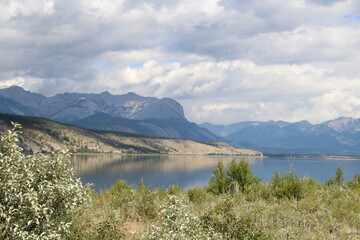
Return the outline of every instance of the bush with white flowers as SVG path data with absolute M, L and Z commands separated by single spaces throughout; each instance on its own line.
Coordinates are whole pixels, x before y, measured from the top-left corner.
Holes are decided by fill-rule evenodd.
M 149 228 L 147 233 L 141 238 L 144 240 L 180 240 L 184 239 L 189 240 L 217 240 L 222 239 L 222 236 L 214 231 L 211 227 L 208 227 L 202 224 L 201 220 L 196 216 L 187 210 L 189 204 L 189 200 L 184 197 L 179 197 L 174 195 L 170 195 L 167 206 L 163 207 L 160 213 L 161 219 L 158 223 L 153 225 Z
M 22 153 L 22 149 L 17 145 L 20 125 L 14 124 L 14 128 L 8 131 L 1 136 L 0 150 L 0 239 L 32 239 L 37 240 L 60 239 L 69 231 L 70 221 L 70 213 L 88 199 L 88 194 L 79 179 L 75 179 L 73 171 L 68 166 L 68 153 L 61 151 L 56 151 L 49 155 L 38 154 L 30 155 L 26 155 Z

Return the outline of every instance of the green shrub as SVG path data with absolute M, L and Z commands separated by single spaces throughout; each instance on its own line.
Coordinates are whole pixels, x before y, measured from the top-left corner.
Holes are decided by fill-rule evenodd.
M 230 188 L 232 189 L 232 193 L 238 191 L 243 192 L 247 190 L 251 185 L 260 183 L 260 179 L 254 175 L 248 162 L 244 157 L 238 164 L 234 159 L 233 159 L 230 164 L 228 171 L 226 172 L 229 178 Z
M 187 191 L 188 195 L 190 201 L 195 203 L 199 203 L 203 202 L 203 201 L 207 194 L 205 189 L 197 186 L 196 187 Z
M 173 184 L 169 186 L 168 187 L 166 190 L 166 193 L 169 195 L 174 195 L 179 196 L 183 194 L 184 192 L 184 191 L 180 189 L 179 185 L 175 184 Z
M 271 180 L 272 191 L 274 195 L 278 198 L 284 198 L 300 200 L 300 199 L 304 198 L 306 189 L 305 182 L 304 180 L 298 177 L 295 173 L 291 173 L 280 175 L 279 172 L 276 172 Z
M 261 215 L 260 211 L 254 211 L 247 209 L 246 212 L 239 212 L 238 208 L 235 204 L 232 197 L 231 199 L 227 199 L 223 202 L 221 202 L 214 207 L 209 210 L 203 215 L 202 219 L 205 225 L 212 227 L 215 231 L 221 233 L 225 239 L 231 239 L 248 240 L 246 239 L 261 240 L 272 239 L 270 235 L 265 231 L 269 230 L 263 227 L 260 219 L 259 219 Z M 264 209 L 261 209 L 262 212 Z
M 77 214 L 72 221 L 70 232 L 67 236 L 66 240 L 113 240 L 124 239 L 125 235 L 123 232 L 124 226 L 124 221 L 121 215 L 117 214 L 119 213 L 110 208 L 108 208 L 103 204 L 99 205 L 95 204 L 97 205 L 83 207 L 79 210 Z
M 227 170 L 226 171 L 223 164 L 220 160 L 218 163 L 217 169 L 213 170 L 213 174 L 210 180 L 209 187 L 209 191 L 215 194 L 233 193 L 240 192 L 244 192 L 248 190 L 251 185 L 260 183 L 260 179 L 254 175 L 249 164 L 244 157 L 238 164 L 235 159 L 232 160 Z
M 67 164 L 69 160 L 67 152 L 59 151 L 55 152 L 49 155 L 36 154 L 28 156 L 24 155 L 21 148 L 17 144 L 20 125 L 14 124 L 14 128 L 6 133 L 1 137 L 0 156 L 0 239 L 59 239 L 69 231 L 70 222 L 69 221 L 71 212 L 81 205 L 88 197 L 87 191 L 82 185 L 79 179 L 74 179 L 73 171 L 69 169 Z
M 216 169 L 214 171 L 213 169 L 213 174 L 211 177 L 209 185 L 209 191 L 210 191 L 215 194 L 223 194 L 227 192 L 228 191 L 229 181 L 229 180 L 226 174 L 225 168 L 222 161 L 219 161 Z
M 146 217 L 150 219 L 155 218 L 157 213 L 157 208 L 155 192 L 151 190 L 149 186 L 145 186 L 143 179 L 141 179 L 140 183 L 139 183 L 135 197 L 136 208 L 137 210 L 137 214 L 142 217 Z
M 353 189 L 359 189 L 360 191 L 360 173 L 356 174 L 348 183 L 348 186 Z
M 331 177 L 326 183 L 326 185 L 338 185 L 343 184 L 345 179 L 343 171 L 341 166 L 338 166 L 337 170 L 336 171 L 335 176 Z
M 107 199 L 111 205 L 112 206 L 116 208 L 123 207 L 128 203 L 133 201 L 134 197 L 132 186 L 128 185 L 126 181 L 124 180 L 119 180 L 117 183 L 112 186 L 111 186 L 109 190 L 104 191 L 103 195 L 105 199 Z

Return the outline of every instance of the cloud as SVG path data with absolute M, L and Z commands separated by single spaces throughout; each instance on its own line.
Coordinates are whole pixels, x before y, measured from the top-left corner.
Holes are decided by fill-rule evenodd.
M 323 5 L 327 6 L 332 5 L 336 3 L 346 2 L 346 0 L 305 0 L 310 4 L 316 4 Z
M 117 94 L 133 91 L 143 95 L 159 97 L 172 97 L 184 104 L 186 113 L 190 120 L 224 122 L 247 120 L 267 120 L 271 119 L 298 120 L 302 117 L 316 121 L 320 121 L 343 114 L 358 116 L 358 110 L 355 99 L 359 98 L 360 31 L 359 24 L 360 4 L 354 0 L 309 1 L 305 0 L 254 0 L 250 1 L 220 0 L 177 0 L 173 1 L 157 0 L 78 0 L 38 0 L 20 1 L 0 1 L 2 12 L 0 19 L 0 86 L 21 85 L 27 89 L 49 95 L 66 91 L 95 92 L 108 91 Z M 352 113 L 336 105 L 335 97 L 342 97 L 348 109 L 353 109 Z
M 0 88 L 5 88 L 16 85 L 17 86 L 23 86 L 26 80 L 24 78 L 20 77 L 12 79 L 9 80 L 3 81 L 0 82 Z

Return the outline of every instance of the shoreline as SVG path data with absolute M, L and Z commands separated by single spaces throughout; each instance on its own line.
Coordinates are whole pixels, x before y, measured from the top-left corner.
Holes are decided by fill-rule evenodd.
M 332 155 L 314 155 L 308 154 L 310 155 L 304 154 L 264 154 L 265 159 L 267 157 L 271 158 L 272 157 L 284 158 L 291 159 L 302 159 L 306 158 L 313 159 L 320 159 L 333 160 L 356 161 L 360 160 L 360 156 Z
M 132 156 L 211 156 L 209 157 L 214 156 L 235 157 L 243 157 L 260 158 L 264 158 L 267 156 L 263 155 L 243 155 L 219 154 L 177 154 L 157 153 L 118 153 L 104 152 L 106 153 L 98 152 L 70 152 L 71 155 L 113 155 Z

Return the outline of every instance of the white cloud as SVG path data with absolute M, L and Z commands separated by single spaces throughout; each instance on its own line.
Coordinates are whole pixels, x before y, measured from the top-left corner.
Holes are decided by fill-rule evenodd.
M 360 96 L 356 95 L 352 92 L 339 90 L 334 90 L 325 93 L 320 96 L 314 97 L 310 99 L 310 105 L 303 109 L 299 109 L 294 113 L 294 117 L 298 119 L 303 118 L 307 119 L 314 122 L 318 123 L 328 119 L 332 119 L 336 118 L 340 116 L 350 116 L 358 118 L 360 117 Z
M 0 81 L 0 88 L 6 88 L 12 86 L 23 86 L 26 80 L 25 79 L 21 77 L 18 77 L 13 79 L 2 81 Z
M 360 4 L 354 0 L 309 1 L 305 0 L 255 0 L 251 1 L 219 0 L 177 0 L 173 1 L 157 0 L 119 0 L 113 1 L 83 0 L 79 1 L 65 0 L 40 0 L 18 1 L 0 1 L 2 12 L 0 19 L 0 87 L 17 84 L 33 91 L 40 91 L 46 95 L 67 91 L 92 92 L 108 91 L 118 94 L 130 91 L 149 96 L 175 98 L 184 104 L 187 116 L 194 121 L 234 122 L 244 120 L 260 120 L 279 119 L 295 121 L 305 118 L 316 122 L 343 115 L 358 116 L 358 100 L 360 96 L 360 69 L 358 65 L 360 58 L 360 22 L 356 16 L 360 16 Z

